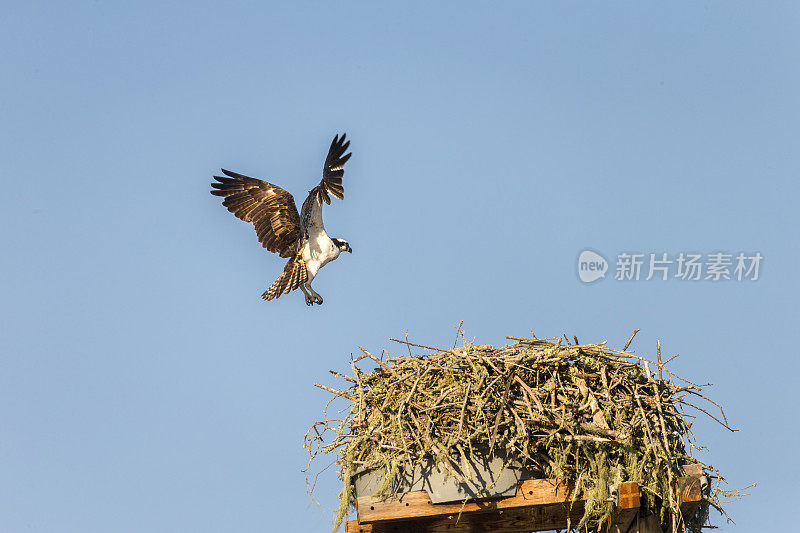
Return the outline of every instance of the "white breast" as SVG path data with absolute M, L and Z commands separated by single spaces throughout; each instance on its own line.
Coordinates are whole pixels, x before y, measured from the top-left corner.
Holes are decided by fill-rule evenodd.
M 340 250 L 333 242 L 324 230 L 314 228 L 309 233 L 309 239 L 305 244 L 302 251 L 304 261 L 305 261 L 308 273 L 308 283 L 312 280 L 320 269 L 329 262 L 336 259 L 340 255 Z

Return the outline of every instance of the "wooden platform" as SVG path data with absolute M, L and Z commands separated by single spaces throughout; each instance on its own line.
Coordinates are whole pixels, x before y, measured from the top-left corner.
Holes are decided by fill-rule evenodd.
M 480 532 L 509 533 L 566 529 L 569 520 L 575 526 L 583 516 L 585 501 L 564 486 L 553 480 L 528 480 L 520 482 L 516 495 L 507 498 L 460 503 L 432 504 L 425 490 L 406 493 L 383 500 L 372 497 L 357 498 L 357 520 L 346 522 L 346 533 L 465 533 Z M 612 532 L 626 533 L 640 508 L 639 485 L 635 483 L 624 483 L 619 485 Z M 685 518 L 693 515 L 701 498 L 700 480 L 694 476 L 680 479 L 678 488 L 682 498 L 681 508 Z

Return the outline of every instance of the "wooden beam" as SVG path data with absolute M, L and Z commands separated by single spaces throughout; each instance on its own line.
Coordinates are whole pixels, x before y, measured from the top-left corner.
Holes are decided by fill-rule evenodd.
M 509 498 L 440 504 L 432 504 L 425 491 L 416 491 L 385 499 L 367 497 L 357 498 L 357 510 L 358 520 L 346 522 L 346 533 L 469 533 L 490 530 L 494 533 L 511 533 L 565 529 L 569 520 L 575 526 L 583 516 L 585 501 L 578 496 L 573 499 L 573 492 L 564 485 L 557 485 L 553 480 L 527 480 L 520 483 L 516 495 Z M 611 531 L 617 533 L 628 531 L 640 507 L 640 495 L 638 483 L 621 483 L 618 488 L 618 504 L 615 508 Z M 697 477 L 687 476 L 678 480 L 678 492 L 681 510 L 686 521 L 693 516 L 702 497 L 700 481 Z
M 568 520 L 575 527 L 584 515 L 584 500 L 577 500 L 573 503 L 565 502 L 504 509 L 493 512 L 475 512 L 449 515 L 444 517 L 406 520 L 383 521 L 359 526 L 356 522 L 346 533 L 473 533 L 477 532 L 508 533 L 518 533 L 566 529 Z M 637 483 L 629 483 L 622 489 L 626 497 L 621 498 L 621 505 L 616 512 L 612 532 L 625 532 L 630 526 L 639 506 L 639 492 Z
M 373 533 L 373 526 L 370 524 L 360 524 L 356 520 L 352 521 L 347 521 L 345 528 L 345 533 Z
M 613 515 L 612 532 L 627 532 L 640 507 L 640 496 L 638 483 L 632 482 L 630 483 L 624 483 L 620 484 L 617 490 L 618 502 Z
M 372 497 L 362 497 L 357 499 L 357 517 L 360 524 L 401 519 L 443 517 L 468 513 L 482 513 L 549 504 L 560 504 L 572 501 L 572 492 L 563 484 L 558 485 L 555 481 L 538 479 L 522 481 L 514 497 L 500 499 L 438 504 L 432 504 L 425 490 L 411 492 L 384 499 Z
M 565 528 L 568 515 L 573 525 L 577 525 L 584 513 L 584 501 L 576 501 L 571 507 L 569 503 L 549 504 L 523 508 L 515 508 L 488 513 L 454 514 L 445 517 L 373 523 L 371 533 L 470 533 L 481 532 L 504 533 L 518 533 L 536 531 L 546 531 Z
M 681 513 L 685 521 L 691 518 L 697 511 L 698 505 L 702 498 L 701 482 L 698 477 L 691 476 L 683 477 L 678 480 L 678 493 L 680 500 L 680 505 Z

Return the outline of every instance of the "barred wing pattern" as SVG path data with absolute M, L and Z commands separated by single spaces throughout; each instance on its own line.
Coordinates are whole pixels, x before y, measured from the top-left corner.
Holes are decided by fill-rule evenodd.
M 211 194 L 224 197 L 223 205 L 238 218 L 244 221 L 253 223 L 259 240 L 264 248 L 285 258 L 292 257 L 296 250 L 296 244 L 300 236 L 300 218 L 292 195 L 280 187 L 267 182 L 223 169 L 220 170 L 228 177 L 213 176 L 218 183 L 211 184 L 216 190 L 212 190 Z
M 331 203 L 329 194 L 331 194 L 340 200 L 344 200 L 344 192 L 342 182 L 342 178 L 344 173 L 343 169 L 345 164 L 353 153 L 344 154 L 350 145 L 350 141 L 345 142 L 346 134 L 342 134 L 341 139 L 337 134 L 333 139 L 323 167 L 323 176 L 322 180 L 316 188 L 311 192 L 316 192 L 317 199 L 320 204 L 324 201 L 327 205 Z
M 262 299 L 269 301 L 298 288 L 309 280 L 306 266 L 300 255 L 298 254 L 287 262 L 284 270 L 274 283 L 270 287 L 270 288 L 262 294 Z

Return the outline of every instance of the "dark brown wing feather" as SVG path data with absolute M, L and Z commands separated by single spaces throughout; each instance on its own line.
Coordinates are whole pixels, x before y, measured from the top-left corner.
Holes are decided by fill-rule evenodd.
M 269 289 L 262 294 L 262 299 L 269 301 L 298 288 L 302 284 L 308 282 L 308 275 L 305 264 L 301 257 L 298 255 L 288 261 L 282 273 L 270 287 Z
M 222 204 L 239 219 L 253 223 L 259 240 L 268 251 L 277 253 L 282 257 L 290 257 L 296 252 L 295 245 L 300 235 L 300 218 L 292 195 L 280 187 L 264 181 L 222 169 L 222 172 L 228 177 L 213 176 L 218 183 L 212 182 L 211 194 L 224 197 Z
M 344 195 L 342 181 L 344 164 L 348 161 L 353 153 L 344 154 L 350 145 L 350 141 L 345 142 L 346 133 L 343 133 L 340 139 L 338 135 L 334 137 L 324 164 L 322 181 L 311 191 L 316 193 L 319 203 L 323 201 L 327 204 L 331 203 L 329 195 L 330 194 L 343 201 Z

